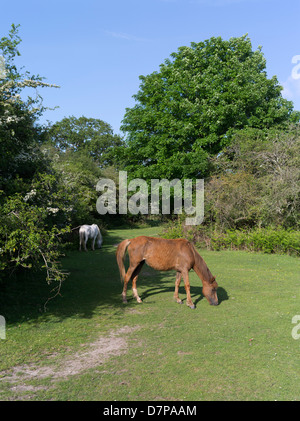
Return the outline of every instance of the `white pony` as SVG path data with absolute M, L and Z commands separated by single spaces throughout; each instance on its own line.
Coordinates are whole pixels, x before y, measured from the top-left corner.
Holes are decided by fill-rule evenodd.
M 93 239 L 92 240 L 92 250 L 95 250 L 95 242 L 97 238 L 97 244 L 98 248 L 101 248 L 103 240 L 102 237 L 99 227 L 95 224 L 91 225 L 82 225 L 79 230 L 79 240 L 80 238 L 79 247 L 79 251 L 81 251 L 81 247 L 83 246 L 85 251 L 87 251 L 86 245 L 89 238 Z

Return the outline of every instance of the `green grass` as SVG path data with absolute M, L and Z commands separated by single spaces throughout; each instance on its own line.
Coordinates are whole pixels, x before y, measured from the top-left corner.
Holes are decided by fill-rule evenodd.
M 219 307 L 211 307 L 201 294 L 202 285 L 193 270 L 190 277 L 192 297 L 197 307 L 193 311 L 185 305 L 178 305 L 173 300 L 175 272 L 156 272 L 145 265 L 139 277 L 138 290 L 144 304 L 138 304 L 132 297 L 131 290 L 128 291 L 128 305 L 123 305 L 121 298 L 122 287 L 115 259 L 115 244 L 123 239 L 143 234 L 154 235 L 159 233 L 159 227 L 108 231 L 102 250 L 87 253 L 69 252 L 62 262 L 70 274 L 62 290 L 62 295 L 49 302 L 46 314 L 40 311 L 49 293 L 49 288 L 42 279 L 28 280 L 22 286 L 15 281 L 2 293 L 0 314 L 7 318 L 6 340 L 0 340 L 1 359 L 0 364 L 0 399 L 9 400 L 197 400 L 299 400 L 299 351 L 300 341 L 292 338 L 292 317 L 299 313 L 300 262 L 298 258 L 282 255 L 268 255 L 238 251 L 199 251 L 219 283 Z M 76 354 L 90 348 L 88 344 L 98 340 L 112 337 L 112 331 L 128 345 L 118 354 L 108 351 L 103 361 L 74 375 L 54 379 L 50 376 L 27 378 L 20 376 L 15 384 L 11 381 L 13 373 L 29 365 L 34 368 L 57 367 L 64 361 L 71 361 Z M 180 297 L 185 301 L 185 290 L 181 284 Z M 120 333 L 123 327 L 127 327 L 129 333 Z

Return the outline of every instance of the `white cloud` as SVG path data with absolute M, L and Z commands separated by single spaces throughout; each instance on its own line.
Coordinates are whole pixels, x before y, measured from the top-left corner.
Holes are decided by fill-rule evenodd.
M 290 100 L 294 101 L 296 99 L 300 99 L 300 78 L 295 79 L 292 75 L 288 77 L 288 79 L 284 82 L 279 83 L 283 86 L 282 96 L 287 99 Z
M 119 32 L 107 31 L 105 31 L 106 34 L 115 38 L 116 38 L 133 41 L 147 41 L 147 39 L 139 37 L 137 37 L 131 34 Z

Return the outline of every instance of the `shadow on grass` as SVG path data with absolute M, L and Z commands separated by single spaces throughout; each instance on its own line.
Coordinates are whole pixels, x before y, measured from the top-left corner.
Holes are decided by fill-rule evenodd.
M 5 317 L 7 325 L 19 323 L 24 321 L 33 322 L 38 318 L 46 319 L 54 315 L 61 319 L 75 315 L 82 317 L 92 317 L 96 307 L 100 306 L 121 307 L 121 292 L 122 286 L 115 257 L 115 247 L 122 239 L 114 235 L 105 235 L 103 248 L 91 251 L 88 243 L 89 252 L 65 251 L 65 255 L 61 260 L 63 270 L 70 274 L 62 285 L 60 294 L 47 302 L 47 312 L 44 311 L 44 305 L 50 297 L 56 295 L 53 289 L 58 285 L 54 282 L 48 286 L 45 274 L 42 270 L 33 274 L 29 272 L 7 280 L 0 290 L 0 314 Z
M 34 322 L 38 319 L 46 320 L 54 316 L 60 320 L 74 316 L 84 318 L 91 318 L 95 312 L 102 314 L 122 314 L 126 308 L 122 302 L 121 295 L 123 286 L 121 282 L 115 255 L 116 247 L 122 239 L 115 234 L 109 233 L 105 236 L 102 249 L 88 252 L 68 251 L 62 261 L 63 269 L 70 273 L 68 277 L 64 282 L 61 291 L 61 296 L 57 296 L 48 302 L 46 313 L 43 308 L 45 303 L 49 297 L 53 296 L 53 289 L 55 285 L 47 285 L 44 274 L 40 273 L 33 276 L 23 276 L 19 279 L 11 280 L 0 293 L 0 314 L 5 317 L 7 325 L 25 322 Z M 175 272 L 158 272 L 144 265 L 138 280 L 138 287 L 144 290 L 140 297 L 144 299 L 158 294 L 169 293 L 171 300 L 174 293 L 175 281 Z M 191 286 L 191 294 L 195 304 L 202 300 L 202 286 Z M 220 287 L 218 291 L 219 303 L 228 299 L 226 291 Z M 180 289 L 180 295 L 184 302 L 186 298 L 183 285 Z M 131 301 L 131 295 L 128 291 L 129 301 Z M 128 256 L 125 262 L 127 268 L 128 262 Z M 131 289 L 131 282 L 127 288 Z
M 164 279 L 166 279 L 166 273 L 160 273 L 160 275 L 156 276 L 157 282 L 155 281 L 155 286 L 151 286 L 151 284 L 154 284 L 154 280 L 149 284 L 146 280 L 142 280 L 143 273 L 142 270 L 140 275 L 141 279 L 139 279 L 139 283 L 145 287 L 149 286 L 145 292 L 140 295 L 141 299 L 144 300 L 150 297 L 158 294 L 167 293 L 173 298 L 175 286 L 175 271 L 174 274 L 174 286 L 170 286 L 170 279 L 168 278 L 164 285 Z M 202 293 L 202 286 L 191 286 L 190 291 L 192 300 L 195 306 L 205 297 Z M 219 287 L 217 292 L 219 305 L 224 301 L 229 299 L 228 295 L 225 289 L 221 287 Z M 185 304 L 186 300 L 186 294 L 185 290 L 182 285 L 179 289 L 179 297 Z M 200 284 L 202 282 L 199 280 Z M 131 298 L 134 300 L 136 298 Z M 136 286 L 139 288 L 139 285 Z

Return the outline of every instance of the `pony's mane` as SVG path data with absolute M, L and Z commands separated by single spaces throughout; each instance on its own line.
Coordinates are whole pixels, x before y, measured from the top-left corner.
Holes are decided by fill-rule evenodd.
M 190 244 L 193 251 L 195 262 L 195 264 L 193 268 L 194 270 L 202 280 L 211 283 L 215 282 L 215 278 L 210 271 L 204 260 L 200 255 L 193 244 L 189 243 Z

